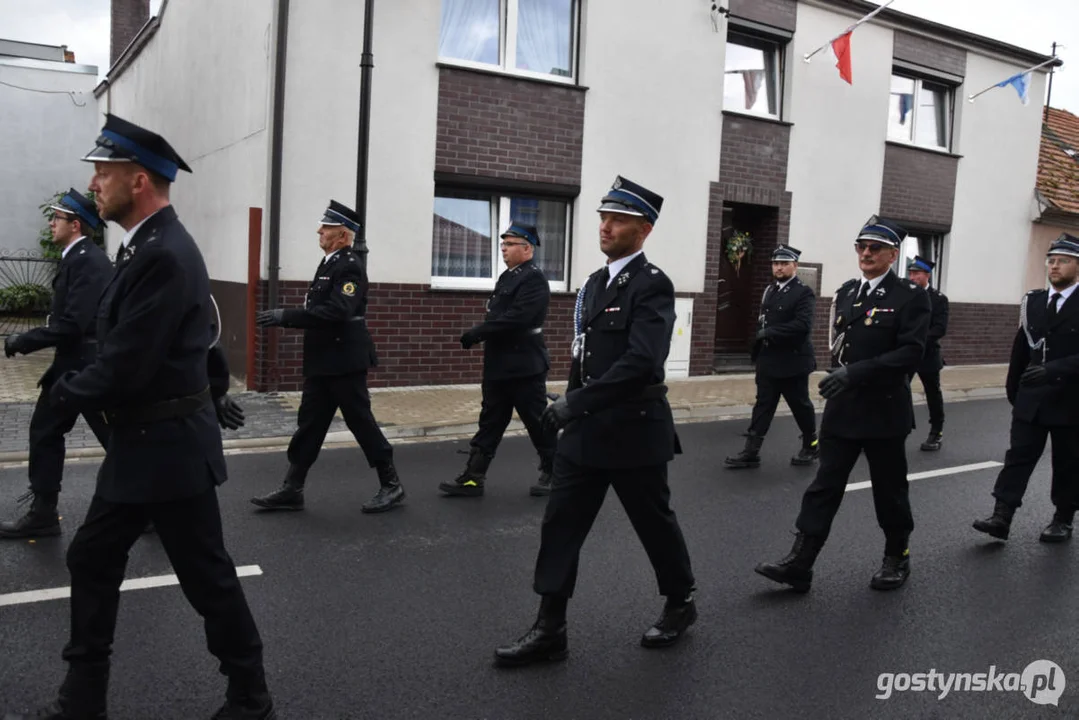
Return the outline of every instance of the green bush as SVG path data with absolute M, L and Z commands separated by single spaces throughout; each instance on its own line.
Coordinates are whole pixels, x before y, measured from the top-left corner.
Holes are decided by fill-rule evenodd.
M 42 257 L 59 260 L 62 255 L 61 249 L 54 244 L 48 222 L 53 211 L 49 208 L 57 203 L 68 190 L 63 190 L 56 193 L 39 207 L 46 222 L 45 226 L 39 233 L 39 244 L 42 249 Z M 93 242 L 101 248 L 105 248 L 105 223 L 101 223 L 95 231 L 86 226 L 87 235 Z M 95 195 L 91 190 L 83 193 L 92 203 L 95 199 Z
M 51 302 L 51 290 L 41 285 L 26 283 L 14 285 L 0 289 L 0 311 L 12 313 L 43 312 L 48 310 Z

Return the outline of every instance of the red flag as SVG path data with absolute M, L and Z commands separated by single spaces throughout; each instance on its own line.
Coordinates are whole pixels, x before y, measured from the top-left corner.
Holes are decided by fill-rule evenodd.
M 837 59 L 836 66 L 839 70 L 841 78 L 849 84 L 852 84 L 851 52 L 850 45 L 852 31 L 839 37 L 832 42 L 832 47 Z

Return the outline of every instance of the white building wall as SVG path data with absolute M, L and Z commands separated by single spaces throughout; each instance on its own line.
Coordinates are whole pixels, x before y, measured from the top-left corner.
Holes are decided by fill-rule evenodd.
M 171 191 L 171 199 L 181 219 L 202 250 L 212 279 L 245 283 L 247 275 L 248 208 L 265 206 L 268 179 L 269 117 L 273 39 L 271 32 L 274 4 L 263 0 L 185 0 L 167 3 L 159 30 L 137 57 L 99 99 L 99 111 L 113 113 L 162 135 L 194 171 L 190 174 L 180 171 Z M 113 248 L 124 233 L 110 222 L 110 244 Z
M 38 207 L 56 193 L 73 187 L 81 192 L 87 188 L 91 174 L 89 165 L 78 161 L 92 146 L 99 128 L 92 91 L 97 80 L 97 67 L 68 63 L 2 58 L 0 62 L 0 81 L 9 84 L 0 86 L 0 175 L 0 251 L 39 250 L 38 235 L 46 223 Z M 52 92 L 46 93 L 18 89 L 7 85 Z
M 859 274 L 853 242 L 867 219 L 879 211 L 881 195 L 893 55 L 893 31 L 870 23 L 859 27 L 852 37 L 852 86 L 841 79 L 831 49 L 820 52 L 807 64 L 801 58 L 850 25 L 856 19 L 799 2 L 793 60 L 787 76 L 792 87 L 791 128 L 787 189 L 793 194 L 789 243 L 803 251 L 802 261 L 823 264 L 821 295 L 829 297 L 844 281 Z
M 944 289 L 952 302 L 1017 304 L 1026 288 L 1026 267 L 1031 227 L 1031 201 L 1036 183 L 1042 114 L 1043 110 L 1037 99 L 1045 96 L 1046 75 L 1035 72 L 1029 89 L 1030 105 L 1023 107 L 1013 87 L 997 88 L 978 97 L 973 104 L 966 101 L 968 96 L 1021 71 L 1023 67 L 968 52 L 966 81 L 957 100 L 957 141 L 955 152 L 960 155 L 952 230 L 945 249 L 947 273 Z
M 658 223 L 645 246 L 646 255 L 670 276 L 679 292 L 703 291 L 710 182 L 718 181 L 722 117 L 725 34 L 713 32 L 707 3 L 659 3 L 652 0 L 619 0 L 617 12 L 604 2 L 583 2 L 581 84 L 589 88 L 585 100 L 581 192 L 574 214 L 571 287 L 578 287 L 606 261 L 599 249 L 597 206 L 617 175 L 621 175 L 665 197 Z

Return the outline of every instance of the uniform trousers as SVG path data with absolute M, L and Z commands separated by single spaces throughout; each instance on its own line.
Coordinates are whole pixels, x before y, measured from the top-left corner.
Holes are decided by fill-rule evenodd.
M 940 370 L 929 372 L 918 371 L 917 374 L 923 386 L 929 414 L 929 419 L 931 431 L 941 432 L 945 420 L 943 396 L 941 385 Z
M 580 466 L 561 455 L 555 455 L 551 492 L 541 526 L 541 542 L 534 575 L 534 589 L 537 594 L 571 598 L 574 591 L 581 548 L 605 499 L 608 487 L 613 487 L 653 566 L 661 595 L 681 598 L 693 591 L 695 582 L 685 541 L 674 512 L 671 508 L 666 464 L 628 469 L 606 469 Z
M 372 413 L 369 393 L 367 389 L 367 371 L 360 371 L 342 375 L 306 377 L 304 382 L 298 416 L 298 427 L 290 442 L 287 453 L 289 463 L 307 469 L 315 463 L 328 430 L 336 412 L 340 408 L 346 424 L 362 449 L 370 467 L 379 468 L 392 463 L 393 451 Z
M 1014 508 L 1020 507 L 1031 475 L 1042 455 L 1048 438 L 1052 437 L 1051 458 L 1052 466 L 1051 501 L 1061 514 L 1073 513 L 1079 506 L 1079 426 L 1048 426 L 1030 423 L 1013 417 L 1010 432 L 1010 446 L 1005 456 L 1005 463 L 999 474 L 992 494 L 997 499 Z
M 70 412 L 50 406 L 48 396 L 51 383 L 43 386 L 32 414 L 29 427 L 29 443 L 28 472 L 31 488 L 36 494 L 60 493 L 66 450 L 64 436 L 72 430 L 79 416 L 79 412 Z M 101 446 L 107 448 L 109 429 L 103 413 L 88 411 L 82 414 Z
M 782 378 L 768 377 L 758 372 L 756 376 L 756 398 L 752 413 L 749 431 L 753 435 L 764 437 L 770 428 L 781 396 L 785 399 L 803 436 L 810 436 L 816 432 L 815 408 L 810 398 L 808 386 L 809 374 Z
M 482 401 L 478 430 L 472 439 L 470 445 L 480 450 L 489 457 L 493 457 L 511 420 L 514 408 L 525 426 L 531 441 L 540 456 L 545 471 L 550 472 L 557 437 L 544 430 L 540 418 L 547 404 L 546 391 L 546 372 L 529 377 L 492 380 L 484 379 L 482 386 Z
M 154 524 L 161 543 L 173 567 L 185 597 L 204 620 L 208 649 L 220 662 L 220 672 L 241 683 L 257 680 L 262 674 L 262 643 L 231 558 L 225 549 L 216 487 L 187 499 L 150 504 L 116 504 L 94 495 L 86 517 L 68 548 L 67 563 L 71 577 L 71 636 L 62 653 L 76 675 L 107 665 L 113 643 L 120 593 L 130 549 L 142 535 L 148 520 Z
M 823 432 L 820 441 L 820 463 L 816 477 L 804 494 L 801 509 L 796 524 L 798 530 L 807 535 L 826 538 L 844 497 L 850 474 L 863 451 L 868 462 L 873 497 L 878 523 L 886 536 L 886 554 L 897 555 L 907 549 L 907 540 L 914 527 L 908 492 L 907 461 L 905 448 L 906 436 L 892 438 L 866 439 L 843 438 Z

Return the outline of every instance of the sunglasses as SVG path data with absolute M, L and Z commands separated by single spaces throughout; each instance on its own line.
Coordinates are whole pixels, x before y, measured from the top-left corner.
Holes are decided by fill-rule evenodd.
M 876 254 L 885 249 L 889 249 L 892 247 L 886 244 L 876 243 L 856 242 L 854 245 L 859 254 L 864 253 L 867 249 L 871 254 Z

